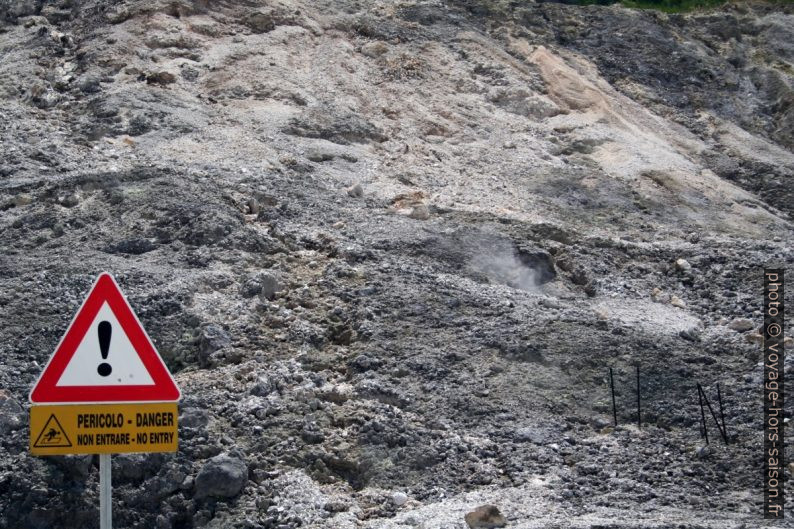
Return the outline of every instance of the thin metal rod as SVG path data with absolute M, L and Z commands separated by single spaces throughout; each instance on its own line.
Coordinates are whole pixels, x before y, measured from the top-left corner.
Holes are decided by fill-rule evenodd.
M 612 401 L 613 409 L 613 413 L 614 425 L 616 428 L 618 423 L 617 420 L 616 408 L 615 389 L 614 384 L 613 371 L 612 367 L 609 368 L 610 381 Z
M 726 445 L 728 440 L 723 405 L 721 395 L 720 386 L 717 382 L 717 394 L 718 398 L 719 408 L 723 431 L 725 435 Z
M 641 407 L 640 384 L 640 368 L 638 364 L 636 367 L 637 391 L 637 416 L 638 428 L 641 428 Z
M 702 427 L 702 435 L 705 439 L 707 446 L 709 442 L 706 424 L 705 417 L 704 407 L 703 406 L 702 391 L 701 387 L 699 383 L 697 383 L 697 387 L 700 409 L 701 413 Z
M 111 454 L 99 454 L 99 461 L 100 481 L 99 485 L 100 491 L 100 529 L 112 529 L 112 503 L 111 496 L 112 492 L 111 473 Z
M 716 414 L 713 409 L 704 391 L 701 386 L 701 391 L 703 395 L 703 400 L 710 412 L 710 413 L 716 424 L 726 446 L 728 443 L 726 434 L 723 430 L 719 420 L 717 418 Z

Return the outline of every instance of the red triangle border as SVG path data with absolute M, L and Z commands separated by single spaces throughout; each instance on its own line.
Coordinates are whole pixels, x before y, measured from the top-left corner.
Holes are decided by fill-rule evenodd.
M 109 273 L 102 273 L 96 281 L 31 391 L 29 398 L 32 404 L 164 402 L 178 401 L 182 396 L 170 373 L 114 279 Z M 102 306 L 106 301 L 154 382 L 153 385 L 100 386 L 60 386 L 56 385 Z

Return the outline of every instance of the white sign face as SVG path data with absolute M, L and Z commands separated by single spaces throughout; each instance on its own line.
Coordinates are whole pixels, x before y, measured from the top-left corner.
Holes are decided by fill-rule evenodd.
M 102 273 L 97 279 L 30 393 L 29 397 L 31 404 L 75 404 L 176 402 L 182 396 L 166 366 L 111 274 Z
M 96 386 L 155 385 L 152 378 L 109 305 L 105 301 L 90 325 L 86 333 L 56 384 L 60 387 L 71 386 Z

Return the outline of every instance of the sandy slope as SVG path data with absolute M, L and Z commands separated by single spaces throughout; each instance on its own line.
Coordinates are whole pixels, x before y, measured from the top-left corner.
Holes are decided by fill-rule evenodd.
M 497 504 L 513 527 L 752 527 L 757 522 L 759 266 L 792 264 L 792 72 L 791 12 L 750 5 L 679 17 L 626 9 L 477 1 L 381 2 L 112 2 L 0 3 L 0 86 L 0 246 L 0 434 L 0 528 L 90 526 L 94 523 L 96 470 L 90 458 L 40 459 L 26 456 L 25 394 L 98 271 L 113 271 L 183 389 L 179 454 L 117 457 L 113 468 L 120 528 L 463 527 L 463 514 L 484 502 Z M 698 458 L 698 410 L 691 389 L 698 380 L 711 392 L 722 382 L 734 444 Z M 214 494 L 198 477 L 219 453 L 242 460 L 248 472 L 233 495 Z M 632 380 L 636 363 L 643 368 L 644 429 L 636 431 Z M 619 430 L 613 431 L 605 374 L 610 365 L 618 375 Z M 751 319 L 751 328 L 729 328 L 739 318 Z

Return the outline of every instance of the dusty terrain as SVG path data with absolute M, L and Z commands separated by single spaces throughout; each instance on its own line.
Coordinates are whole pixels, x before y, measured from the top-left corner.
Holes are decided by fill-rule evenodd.
M 114 522 L 118 528 L 465 528 L 464 515 L 483 503 L 496 504 L 511 528 L 750 528 L 760 526 L 761 469 L 760 339 L 762 266 L 792 267 L 794 195 L 794 8 L 743 2 L 710 12 L 676 15 L 619 8 L 502 1 L 202 1 L 0 1 L 0 529 L 97 527 L 97 462 L 90 457 L 36 458 L 27 453 L 27 393 L 98 273 L 112 271 L 182 388 L 179 453 L 114 457 Z M 696 382 L 712 397 L 721 383 L 731 444 L 723 447 L 712 422 L 710 453 L 699 436 Z M 616 373 L 620 427 L 612 429 L 607 371 Z M 636 428 L 634 366 L 642 370 L 643 427 Z

